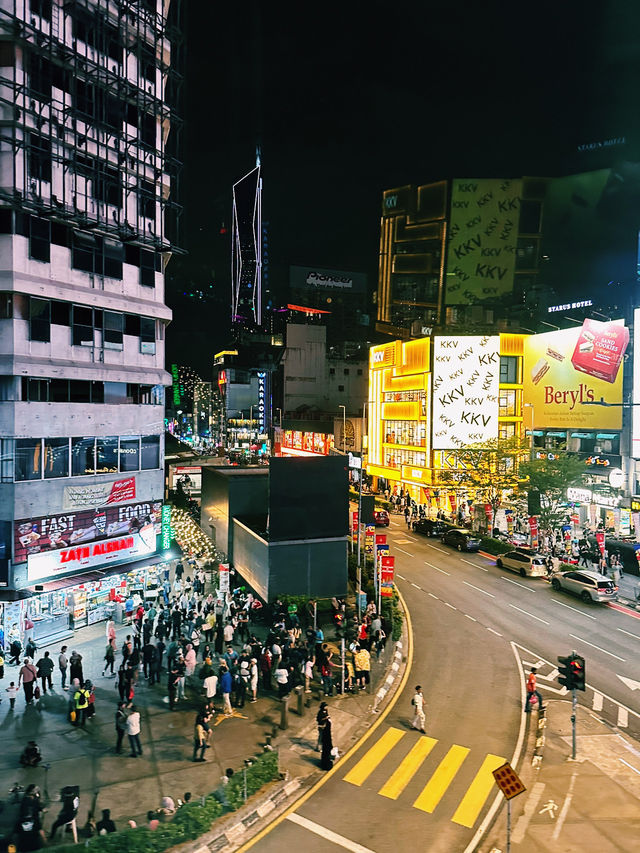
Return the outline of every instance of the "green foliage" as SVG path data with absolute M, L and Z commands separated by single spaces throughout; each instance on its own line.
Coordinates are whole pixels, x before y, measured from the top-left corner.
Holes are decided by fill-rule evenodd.
M 523 479 L 518 485 L 516 493 L 525 500 L 528 490 L 536 490 L 540 492 L 541 502 L 540 527 L 552 527 L 562 522 L 567 513 L 565 506 L 567 489 L 573 485 L 581 483 L 585 468 L 584 461 L 576 456 L 565 453 L 555 454 L 557 458 L 551 460 L 547 458 L 537 459 L 522 463 L 520 467 L 520 474 Z
M 279 778 L 278 755 L 276 751 L 268 751 L 258 756 L 246 770 L 246 789 L 248 799 L 266 784 Z M 236 810 L 244 805 L 245 801 L 244 797 L 245 783 L 243 771 L 237 771 L 225 788 L 225 798 L 231 809 Z
M 375 506 L 381 509 L 386 509 L 389 513 L 392 508 L 391 502 L 380 496 L 375 495 L 374 500 Z M 349 487 L 349 499 L 354 502 L 358 503 L 359 499 L 359 492 L 354 488 Z
M 404 617 L 400 604 L 399 597 L 397 590 L 394 587 L 391 599 L 387 598 L 382 598 L 382 614 L 387 623 L 391 625 L 391 637 L 394 642 L 398 641 L 401 637 L 402 633 L 402 628 Z
M 485 551 L 493 555 L 503 554 L 513 550 L 513 545 L 504 542 L 504 541 L 490 537 L 481 537 L 481 550 Z
M 171 822 L 171 826 L 178 826 L 187 839 L 193 839 L 198 837 L 209 830 L 213 821 L 219 817 L 223 810 L 222 804 L 211 795 L 206 798 L 204 805 L 198 802 L 183 805 L 178 811 Z

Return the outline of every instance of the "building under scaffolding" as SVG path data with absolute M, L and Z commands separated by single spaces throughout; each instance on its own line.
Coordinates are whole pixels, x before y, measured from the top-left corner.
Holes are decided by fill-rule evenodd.
M 77 509 L 83 493 L 98 509 L 101 493 L 109 504 L 123 481 L 131 486 L 114 502 L 143 501 L 149 505 L 163 499 L 163 387 L 171 382 L 164 368 L 164 331 L 172 316 L 164 301 L 164 268 L 180 241 L 179 176 L 180 122 L 168 106 L 177 100 L 182 78 L 176 60 L 181 43 L 178 0 L 0 0 L 0 385 L 0 584 L 17 594 L 49 567 L 56 578 L 72 569 L 30 564 L 36 554 L 17 547 L 15 530 L 42 518 Z

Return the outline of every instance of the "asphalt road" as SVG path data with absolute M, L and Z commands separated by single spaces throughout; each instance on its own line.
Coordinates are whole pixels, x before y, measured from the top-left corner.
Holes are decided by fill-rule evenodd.
M 523 671 L 537 663 L 543 696 L 566 692 L 555 682 L 557 656 L 575 650 L 585 656 L 588 688 L 579 701 L 625 732 L 640 735 L 640 692 L 631 688 L 640 678 L 640 621 L 635 613 L 607 606 L 589 605 L 565 593 L 555 593 L 544 579 L 521 578 L 477 554 L 459 554 L 438 541 L 407 532 L 405 525 L 393 519 L 388 533 L 396 563 L 396 582 L 410 610 L 414 642 L 413 664 L 406 686 L 392 710 L 361 747 L 328 779 L 327 783 L 250 846 L 263 852 L 294 848 L 315 851 L 351 850 L 357 853 L 426 849 L 435 853 L 461 853 L 472 843 L 497 797 L 490 771 L 506 760 L 518 761 L 523 732 Z M 426 737 L 411 729 L 413 687 L 422 684 L 426 700 Z

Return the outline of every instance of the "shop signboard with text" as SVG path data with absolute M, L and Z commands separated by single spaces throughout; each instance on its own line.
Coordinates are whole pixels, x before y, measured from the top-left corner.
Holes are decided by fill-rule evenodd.
M 622 319 L 604 323 L 588 319 L 579 327 L 530 336 L 525 341 L 524 368 L 524 401 L 532 407 L 534 426 L 540 428 L 584 428 L 597 424 L 599 429 L 621 429 L 622 419 L 623 362 L 629 339 L 629 332 Z M 609 406 L 586 405 L 602 401 Z
M 79 510 L 97 508 L 103 506 L 134 500 L 136 496 L 136 487 L 135 476 L 111 482 L 83 485 L 65 486 L 63 496 L 63 510 Z
M 29 555 L 27 562 L 27 580 L 32 581 L 61 574 L 80 571 L 89 568 L 104 567 L 114 563 L 119 564 L 128 561 L 137 560 L 154 553 L 156 549 L 156 536 L 154 524 L 148 523 L 135 532 L 86 544 L 78 544 L 63 548 Z
M 498 402 L 500 367 L 500 336 L 471 336 L 441 337 L 434 337 L 433 392 L 433 449 L 452 449 L 465 447 L 498 438 Z
M 123 506 L 110 506 L 95 510 L 87 510 L 19 520 L 14 523 L 13 560 L 14 564 L 23 563 L 32 555 L 78 545 L 82 545 L 104 539 L 136 532 L 147 523 L 154 525 L 159 534 L 162 517 L 162 501 L 136 503 Z

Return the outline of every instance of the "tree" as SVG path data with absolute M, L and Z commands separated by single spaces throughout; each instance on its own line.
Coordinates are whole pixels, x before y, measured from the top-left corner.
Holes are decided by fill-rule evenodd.
M 541 513 L 540 520 L 542 527 L 554 527 L 561 523 L 566 515 L 567 488 L 580 482 L 585 469 L 584 461 L 577 456 L 562 452 L 554 454 L 554 459 L 544 458 L 527 461 L 520 465 L 520 480 L 517 491 L 519 495 L 525 497 L 530 490 L 537 490 L 540 494 Z
M 520 470 L 523 460 L 527 460 L 529 453 L 529 444 L 517 437 L 493 439 L 444 455 L 445 462 L 449 460 L 452 467 L 438 470 L 438 482 L 450 488 L 473 493 L 475 499 L 491 505 L 494 519 L 497 510 L 503 503 L 519 486 L 521 477 Z

